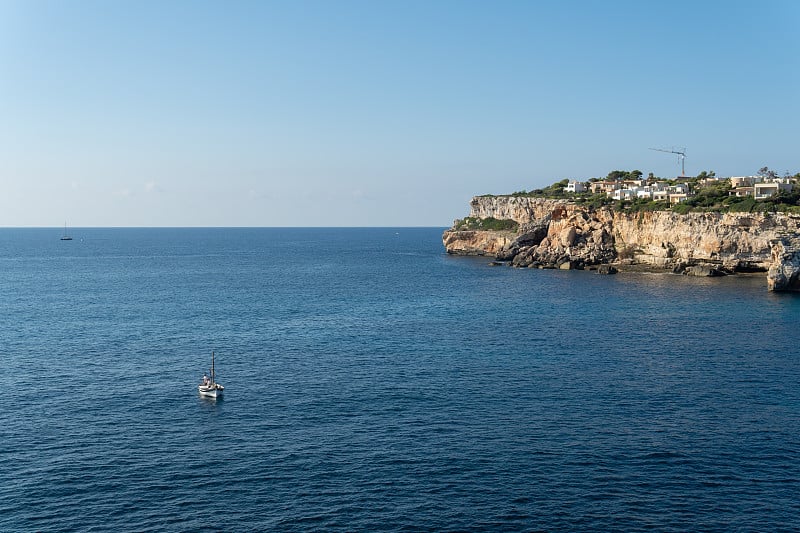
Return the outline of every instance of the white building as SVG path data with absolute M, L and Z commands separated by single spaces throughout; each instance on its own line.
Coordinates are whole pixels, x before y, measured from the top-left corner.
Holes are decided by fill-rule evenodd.
M 786 183 L 787 180 L 778 179 L 774 182 L 769 182 L 755 183 L 753 186 L 754 199 L 758 200 L 767 198 L 776 194 L 781 191 L 791 192 L 793 185 L 790 183 Z
M 678 184 L 671 186 L 664 182 L 658 182 L 647 186 L 632 186 L 607 192 L 607 196 L 615 200 L 650 199 L 657 201 L 668 201 L 671 203 L 678 203 L 689 197 L 689 188 L 688 184 Z
M 586 191 L 586 185 L 584 182 L 580 182 L 576 180 L 570 180 L 566 186 L 565 191 L 571 193 L 580 193 Z
M 607 196 L 611 196 L 614 190 L 620 189 L 622 188 L 619 182 L 613 181 L 598 181 L 590 183 L 589 187 L 592 193 L 595 194 L 603 192 L 607 194 Z
M 642 198 L 653 199 L 653 192 L 651 187 L 646 186 L 644 187 L 640 187 L 635 190 L 637 198 Z
M 660 190 L 653 191 L 653 195 L 652 197 L 654 201 L 668 201 L 669 199 L 669 193 L 668 191 L 664 189 L 660 189 Z
M 752 176 L 735 176 L 729 178 L 730 183 L 732 188 L 735 189 L 741 187 L 752 187 L 757 181 L 761 181 L 760 177 Z
M 742 197 L 753 196 L 754 194 L 754 187 L 750 186 L 740 186 L 730 190 L 729 195 L 730 196 Z
M 615 200 L 631 200 L 636 197 L 636 191 L 629 189 L 618 189 L 608 194 Z

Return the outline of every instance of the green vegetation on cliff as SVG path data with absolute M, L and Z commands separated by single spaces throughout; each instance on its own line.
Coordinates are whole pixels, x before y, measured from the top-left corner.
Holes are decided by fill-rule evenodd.
M 455 221 L 453 229 L 457 231 L 478 230 L 490 230 L 499 231 L 503 230 L 514 231 L 518 230 L 518 223 L 512 220 L 504 219 L 497 219 L 490 217 L 483 219 L 475 217 L 467 217 Z

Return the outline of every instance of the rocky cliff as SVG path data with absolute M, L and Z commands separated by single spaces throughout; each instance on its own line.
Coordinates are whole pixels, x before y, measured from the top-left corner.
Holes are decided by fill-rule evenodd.
M 800 291 L 800 236 L 796 235 L 784 236 L 773 241 L 772 252 L 772 263 L 767 274 L 768 289 L 775 291 Z
M 629 213 L 606 208 L 595 209 L 570 201 L 523 197 L 474 197 L 471 203 L 471 218 L 513 220 L 520 224 L 517 232 L 447 230 L 442 237 L 447 253 L 493 256 L 519 267 L 564 268 L 592 268 L 599 265 L 615 265 L 619 267 L 638 265 L 695 275 L 721 275 L 738 272 L 769 271 L 768 284 L 769 290 L 800 290 L 800 216 L 775 213 L 698 213 L 680 214 L 669 211 Z

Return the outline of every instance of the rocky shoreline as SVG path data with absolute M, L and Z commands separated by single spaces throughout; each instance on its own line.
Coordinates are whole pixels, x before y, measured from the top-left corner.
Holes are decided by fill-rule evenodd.
M 606 207 L 594 209 L 571 201 L 526 197 L 473 197 L 469 216 L 478 219 L 512 220 L 518 224 L 518 230 L 460 230 L 457 223 L 443 234 L 443 243 L 448 254 L 489 256 L 500 263 L 519 268 L 591 269 L 605 274 L 633 268 L 672 272 L 697 276 L 717 276 L 758 272 L 766 273 L 768 289 L 772 291 L 800 291 L 800 216 L 777 213 L 697 213 L 679 214 L 668 211 L 638 212 L 618 212 Z

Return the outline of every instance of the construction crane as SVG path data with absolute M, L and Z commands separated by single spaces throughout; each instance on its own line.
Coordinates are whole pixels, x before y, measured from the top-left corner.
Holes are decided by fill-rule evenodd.
M 681 167 L 682 171 L 681 173 L 681 177 L 685 176 L 684 162 L 686 155 L 686 147 L 678 149 L 674 148 L 667 150 L 669 149 L 648 148 L 652 150 L 669 153 L 677 154 L 681 163 Z

